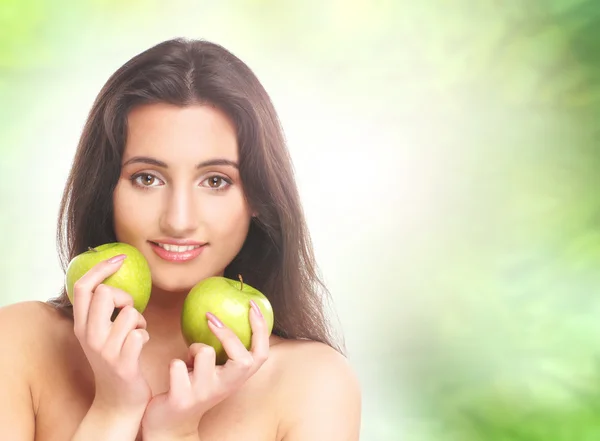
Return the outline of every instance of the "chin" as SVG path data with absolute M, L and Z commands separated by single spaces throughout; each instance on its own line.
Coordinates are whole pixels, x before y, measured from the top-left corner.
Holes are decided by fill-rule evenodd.
M 191 278 L 189 276 L 178 278 L 171 273 L 154 277 L 153 278 L 153 287 L 154 287 L 162 291 L 176 293 L 187 293 L 200 281 L 212 276 L 213 274 L 202 275 Z
M 194 284 L 185 284 L 187 285 L 179 284 L 163 284 L 159 282 L 154 282 L 152 287 L 161 291 L 176 294 L 182 294 L 187 293 L 193 288 Z

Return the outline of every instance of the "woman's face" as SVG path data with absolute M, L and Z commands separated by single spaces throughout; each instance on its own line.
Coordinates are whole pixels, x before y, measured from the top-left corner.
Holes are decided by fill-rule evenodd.
M 121 174 L 114 195 L 114 223 L 117 240 L 135 246 L 147 259 L 151 270 L 154 287 L 170 292 L 187 291 L 200 280 L 215 275 L 222 275 L 226 267 L 240 251 L 247 235 L 252 212 L 246 201 L 238 169 L 238 149 L 235 127 L 226 115 L 216 108 L 205 105 L 178 107 L 165 104 L 151 104 L 134 109 L 128 117 L 128 136 L 123 157 Z

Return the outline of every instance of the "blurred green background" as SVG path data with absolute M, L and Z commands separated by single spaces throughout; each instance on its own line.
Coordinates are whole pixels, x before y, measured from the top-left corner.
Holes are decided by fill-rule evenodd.
M 600 440 L 600 353 L 597 348 L 600 247 L 599 143 L 600 75 L 600 3 L 589 0 L 467 1 L 315 1 L 231 0 L 225 1 L 3 0 L 0 6 L 0 235 L 5 248 L 0 275 L 0 305 L 55 296 L 63 282 L 53 242 L 59 199 L 81 129 L 92 101 L 109 75 L 132 56 L 158 42 L 176 36 L 203 38 L 223 44 L 251 66 L 272 96 L 286 130 L 322 272 L 331 289 L 352 362 L 364 386 L 363 441 Z

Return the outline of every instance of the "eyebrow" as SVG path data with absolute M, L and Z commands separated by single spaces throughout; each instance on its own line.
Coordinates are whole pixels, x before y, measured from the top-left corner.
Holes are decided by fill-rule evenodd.
M 124 163 L 123 166 L 124 167 L 131 164 L 138 163 L 147 164 L 156 166 L 164 168 L 168 168 L 168 166 L 165 162 L 149 157 L 140 156 L 136 156 L 131 158 Z M 198 163 L 195 167 L 198 169 L 205 167 L 212 166 L 230 166 L 236 168 L 240 168 L 236 162 L 227 159 L 221 158 L 215 158 Z

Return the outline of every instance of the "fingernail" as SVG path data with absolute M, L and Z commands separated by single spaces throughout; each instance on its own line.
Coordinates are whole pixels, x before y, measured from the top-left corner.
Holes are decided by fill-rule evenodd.
M 107 262 L 112 264 L 121 262 L 122 261 L 127 257 L 125 254 L 122 254 L 114 256 L 107 260 Z
M 209 321 L 219 328 L 223 328 L 224 326 L 224 324 L 213 314 L 209 312 L 206 313 Z
M 262 312 L 261 311 L 257 304 L 253 301 L 255 300 L 250 300 L 250 303 L 252 308 L 257 315 L 258 317 L 263 318 Z

